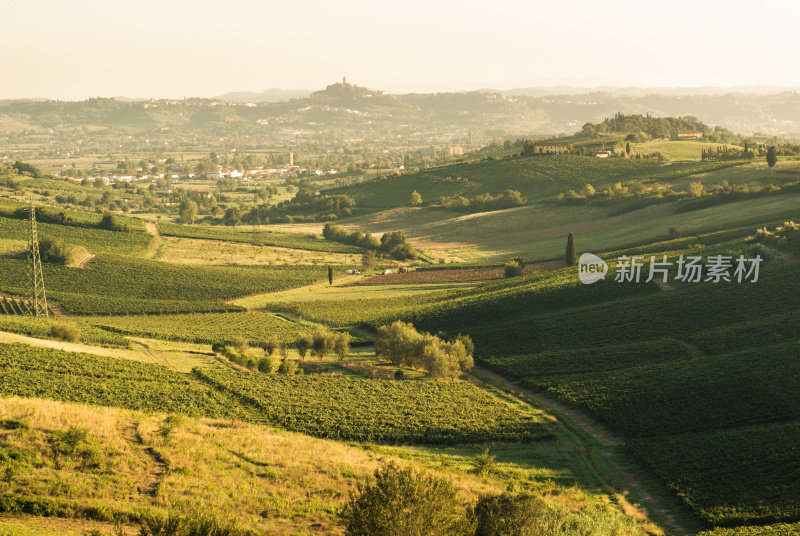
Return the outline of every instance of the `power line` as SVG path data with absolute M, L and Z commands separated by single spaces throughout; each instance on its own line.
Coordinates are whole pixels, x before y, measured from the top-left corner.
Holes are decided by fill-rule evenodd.
M 29 294 L 30 298 L 28 315 L 49 317 L 40 254 L 35 213 L 35 209 L 31 201 L 30 210 L 29 245 L 28 257 L 30 271 L 29 274 Z

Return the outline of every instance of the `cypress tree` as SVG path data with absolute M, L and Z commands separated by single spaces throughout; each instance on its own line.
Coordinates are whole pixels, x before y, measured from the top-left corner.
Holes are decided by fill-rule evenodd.
M 574 235 L 573 233 L 569 233 L 566 247 L 565 260 L 567 266 L 575 266 L 578 262 L 578 258 L 576 250 Z
M 775 166 L 777 162 L 777 157 L 776 153 L 775 148 L 774 146 L 770 146 L 768 149 L 766 156 L 766 160 L 768 164 L 769 167 L 771 168 Z
M 333 270 L 331 266 L 329 264 L 328 269 L 328 275 L 329 285 L 332 285 L 333 277 Z

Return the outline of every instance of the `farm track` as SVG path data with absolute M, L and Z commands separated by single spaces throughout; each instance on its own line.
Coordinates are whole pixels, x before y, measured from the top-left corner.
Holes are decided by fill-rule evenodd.
M 682 536 L 694 535 L 701 530 L 700 523 L 684 505 L 672 496 L 660 481 L 647 474 L 631 461 L 619 459 L 620 455 L 624 456 L 624 440 L 610 431 L 603 425 L 587 414 L 547 395 L 524 388 L 489 370 L 475 366 L 472 372 L 477 379 L 500 387 L 516 395 L 532 401 L 546 410 L 550 411 L 569 428 L 570 424 L 588 434 L 599 445 L 599 453 L 605 463 L 611 467 L 619 478 L 621 484 L 635 496 L 652 517 L 667 533 Z M 592 448 L 585 443 L 580 446 L 599 478 L 605 482 L 605 486 L 614 492 L 624 509 L 637 508 L 629 504 L 623 491 L 602 474 L 592 457 Z
M 328 285 L 328 280 L 325 279 L 320 281 L 303 286 L 280 291 L 256 294 L 233 299 L 226 302 L 228 304 L 237 305 L 241 302 L 244 302 L 261 298 L 272 297 L 291 296 L 292 293 L 311 290 Z M 344 281 L 360 278 L 362 276 L 356 275 L 347 275 L 332 279 L 334 284 Z M 255 309 L 264 308 L 260 306 L 256 306 Z M 245 304 L 243 307 L 248 308 Z
M 151 259 L 157 258 L 160 254 L 166 242 L 161 237 L 156 224 L 147 221 L 144 225 L 147 232 L 149 234 L 153 237 L 147 247 L 143 255 L 144 258 Z
M 144 460 L 146 464 L 152 467 L 137 484 L 136 491 L 140 494 L 145 494 L 155 498 L 162 480 L 168 469 L 168 465 L 159 453 L 155 451 L 150 447 L 146 445 L 139 431 L 137 422 L 132 422 L 130 426 L 124 431 L 123 436 L 134 448 L 138 453 L 140 459 Z

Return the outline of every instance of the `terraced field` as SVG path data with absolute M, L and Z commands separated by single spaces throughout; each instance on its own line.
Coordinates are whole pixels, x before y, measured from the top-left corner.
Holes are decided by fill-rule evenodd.
M 323 266 L 288 267 L 284 266 L 256 267 L 181 266 L 150 260 L 99 254 L 82 269 L 47 264 L 43 266 L 49 297 L 57 301 L 65 311 L 76 314 L 93 315 L 192 312 L 241 310 L 237 307 L 227 304 L 225 300 L 256 293 L 276 291 L 305 285 L 324 278 L 327 270 Z M 0 258 L 0 291 L 23 294 L 27 278 L 27 264 L 24 260 Z
M 528 441 L 550 438 L 547 426 L 535 417 L 505 404 L 482 390 L 466 382 L 401 381 L 318 377 L 289 377 L 278 375 L 249 374 L 232 371 L 197 371 L 199 378 L 258 407 L 266 422 L 319 437 L 338 439 L 395 443 L 443 444 Z
M 23 397 L 49 399 L 154 412 L 171 412 L 197 416 L 239 418 L 247 418 L 249 413 L 227 395 L 184 376 L 157 365 L 17 344 L 0 344 L 0 394 Z
M 108 331 L 151 338 L 212 344 L 221 341 L 229 343 L 239 340 L 243 340 L 252 345 L 262 345 L 270 340 L 293 345 L 300 336 L 310 334 L 311 330 L 271 314 L 256 311 L 246 312 L 216 313 L 176 314 L 159 316 L 151 315 L 99 317 L 86 317 L 85 322 Z

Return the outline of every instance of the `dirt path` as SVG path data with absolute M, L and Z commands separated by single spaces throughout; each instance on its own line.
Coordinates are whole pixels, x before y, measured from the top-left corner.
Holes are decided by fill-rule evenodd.
M 151 259 L 157 257 L 161 250 L 164 244 L 164 240 L 162 239 L 155 223 L 149 222 L 144 222 L 145 229 L 153 238 L 148 245 L 146 250 L 143 255 L 146 258 Z
M 18 343 L 41 347 L 57 349 L 72 352 L 78 352 L 102 356 L 128 359 L 138 361 L 150 361 L 147 356 L 140 351 L 123 349 L 101 347 L 78 343 L 74 343 L 56 340 L 40 339 L 14 333 L 0 331 L 0 343 Z
M 124 430 L 123 437 L 133 446 L 143 464 L 151 466 L 151 467 L 136 484 L 136 492 L 139 494 L 145 494 L 156 498 L 162 480 L 168 469 L 164 459 L 155 451 L 150 447 L 146 445 L 141 435 L 138 422 L 132 422 L 129 427 Z M 131 499 L 137 498 L 132 495 Z
M 83 269 L 87 265 L 89 261 L 90 261 L 97 256 L 94 254 L 88 254 L 79 261 L 75 266 L 75 267 Z
M 475 367 L 472 372 L 478 379 L 501 387 L 514 394 L 531 400 L 545 409 L 553 411 L 557 419 L 581 429 L 594 439 L 600 447 L 600 454 L 605 462 L 615 471 L 625 488 L 635 496 L 656 522 L 660 523 L 667 533 L 682 536 L 689 536 L 697 533 L 701 528 L 699 523 L 682 503 L 673 497 L 660 481 L 626 464 L 623 466 L 613 455 L 615 450 L 624 445 L 624 439 L 613 433 L 589 415 L 547 395 L 518 386 L 500 375 L 480 367 Z M 621 500 L 622 507 L 627 510 L 624 499 L 625 494 L 611 483 L 607 484 Z M 590 453 L 587 448 L 587 456 L 591 459 Z
M 160 237 L 160 233 L 159 233 L 157 228 L 157 224 L 150 222 L 145 222 L 144 224 L 146 231 L 150 234 L 155 237 Z
M 256 294 L 234 299 L 227 301 L 228 304 L 240 305 L 247 308 L 247 302 L 256 301 L 262 298 L 270 297 L 273 298 L 279 298 L 285 296 L 289 296 L 294 293 L 313 290 L 313 289 L 328 286 L 328 278 L 305 286 L 274 292 Z M 332 279 L 335 286 L 338 283 L 354 280 L 363 277 L 360 275 L 347 275 Z

